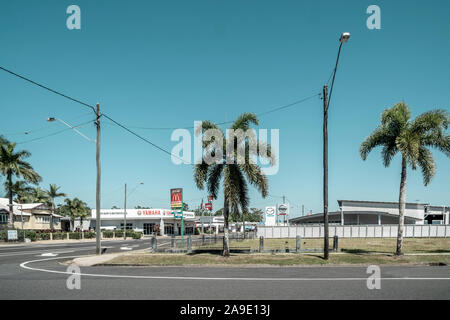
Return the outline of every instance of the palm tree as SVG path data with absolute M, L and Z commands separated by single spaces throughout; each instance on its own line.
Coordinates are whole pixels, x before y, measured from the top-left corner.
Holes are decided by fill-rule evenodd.
M 28 185 L 26 181 L 22 180 L 18 180 L 12 184 L 11 188 L 13 192 L 16 196 L 13 200 L 19 203 L 25 203 L 28 201 L 25 201 L 31 197 L 31 193 L 33 189 L 32 187 Z M 8 191 L 8 182 L 5 182 L 4 186 L 6 191 L 7 189 Z
M 51 200 L 48 195 L 47 192 L 39 187 L 35 187 L 37 188 L 33 188 L 31 192 L 31 199 L 33 203 L 42 203 L 50 206 L 51 204 Z
M 59 197 L 66 197 L 66 194 L 58 191 L 61 188 L 55 184 L 50 184 L 49 187 L 49 189 L 45 191 L 47 196 L 51 203 L 52 213 L 53 216 L 55 213 L 55 199 Z M 53 230 L 53 217 L 51 217 L 50 221 L 50 229 Z
M 88 208 L 86 203 L 77 198 L 71 199 L 67 198 L 64 200 L 65 204 L 59 207 L 58 210 L 59 213 L 70 218 L 71 226 L 71 230 L 74 230 L 74 223 L 77 218 L 81 219 L 80 220 L 81 228 L 82 229 L 83 220 L 84 220 L 88 217 L 90 209 Z
M 256 187 L 264 199 L 268 194 L 268 181 L 266 176 L 260 167 L 251 161 L 251 157 L 258 155 L 260 149 L 264 146 L 267 151 L 267 155 L 260 154 L 260 156 L 269 159 L 272 166 L 275 161 L 275 157 L 271 155 L 270 145 L 261 142 L 256 149 L 250 148 L 248 138 L 245 139 L 245 143 L 238 143 L 236 137 L 228 142 L 223 133 L 216 124 L 208 121 L 203 121 L 202 127 L 196 128 L 196 136 L 207 130 L 212 129 L 218 130 L 222 133 L 224 145 L 220 146 L 220 142 L 213 139 L 203 142 L 203 146 L 206 150 L 210 150 L 212 156 L 222 153 L 222 158 L 209 165 L 203 158 L 202 164 L 196 164 L 194 171 L 194 179 L 198 188 L 202 190 L 206 186 L 210 195 L 216 200 L 221 182 L 223 180 L 224 204 L 223 214 L 224 216 L 224 230 L 223 253 L 225 257 L 229 257 L 229 221 L 230 209 L 232 214 L 237 214 L 240 212 L 245 212 L 249 204 L 248 189 L 247 183 L 249 183 Z M 235 130 L 241 129 L 245 132 L 249 129 L 251 124 L 258 125 L 258 120 L 255 114 L 251 113 L 242 113 L 230 127 Z M 245 161 L 241 163 L 229 160 L 238 159 L 238 152 L 245 155 Z M 234 155 L 226 156 L 226 147 L 230 148 L 234 147 Z
M 24 150 L 20 151 L 15 151 L 16 143 L 10 143 L 8 144 L 2 144 L 0 147 L 0 173 L 6 177 L 7 183 L 7 189 L 9 197 L 10 219 L 11 226 L 13 226 L 13 222 L 14 220 L 12 207 L 13 201 L 13 176 L 22 178 L 26 181 L 35 184 L 41 181 L 41 177 L 35 172 L 30 164 L 24 160 L 32 155 L 29 152 Z
M 389 166 L 394 156 L 398 153 L 402 155 L 401 175 L 399 201 L 399 224 L 397 242 L 396 255 L 402 255 L 402 245 L 404 225 L 404 215 L 406 203 L 406 190 L 407 164 L 415 171 L 419 166 L 422 172 L 424 185 L 427 186 L 434 176 L 436 167 L 432 154 L 428 148 L 432 147 L 441 151 L 450 158 L 450 135 L 446 135 L 443 131 L 447 129 L 450 120 L 449 115 L 445 110 L 432 110 L 419 115 L 416 119 L 412 120 L 409 108 L 405 103 L 401 102 L 396 104 L 391 108 L 384 111 L 381 118 L 381 124 L 362 143 L 360 147 L 360 154 L 362 159 L 365 160 L 369 152 L 374 148 L 378 146 L 383 147 L 382 152 L 383 163 L 385 167 Z

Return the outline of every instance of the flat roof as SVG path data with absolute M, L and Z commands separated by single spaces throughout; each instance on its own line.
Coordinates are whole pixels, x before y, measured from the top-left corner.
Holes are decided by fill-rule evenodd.
M 394 202 L 382 201 L 377 201 L 359 200 L 337 200 L 338 204 L 339 204 L 344 201 L 347 202 L 362 203 L 381 204 L 391 204 L 398 205 L 399 203 L 398 201 Z M 404 204 L 409 205 L 429 205 L 429 203 L 408 202 L 407 202 Z

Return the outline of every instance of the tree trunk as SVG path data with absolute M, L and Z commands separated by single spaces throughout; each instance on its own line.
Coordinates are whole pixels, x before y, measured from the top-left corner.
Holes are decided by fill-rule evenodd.
M 55 213 L 55 205 L 53 200 L 52 203 L 52 207 L 50 219 L 50 228 L 53 232 L 54 227 L 53 220 L 53 216 Z
M 14 228 L 14 216 L 13 211 L 14 213 L 13 206 L 13 200 L 12 181 L 12 174 L 9 170 L 7 174 L 8 183 L 9 187 L 8 185 L 9 207 L 9 211 L 10 227 L 13 228 Z
M 230 256 L 229 243 L 229 225 L 228 221 L 229 215 L 229 210 L 227 200 L 225 195 L 224 206 L 224 229 L 223 248 L 223 255 L 224 257 L 228 257 Z
M 400 185 L 399 204 L 399 220 L 398 231 L 397 242 L 396 255 L 398 256 L 403 255 L 402 250 L 402 246 L 404 227 L 404 216 L 406 204 L 406 183 L 407 173 L 406 169 L 407 169 L 406 159 L 402 156 L 402 164 L 401 181 Z

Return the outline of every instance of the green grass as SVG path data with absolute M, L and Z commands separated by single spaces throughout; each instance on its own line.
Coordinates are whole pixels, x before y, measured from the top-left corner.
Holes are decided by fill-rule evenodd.
M 450 255 L 420 255 L 396 257 L 392 255 L 380 254 L 331 254 L 328 261 L 324 260 L 321 255 L 315 254 L 231 254 L 230 258 L 225 258 L 219 255 L 205 253 L 189 255 L 185 254 L 157 254 L 135 253 L 119 256 L 106 263 L 108 265 L 125 265 L 160 266 L 183 265 L 273 265 L 282 266 L 305 265 L 335 265 L 358 264 L 368 265 L 371 264 L 411 264 L 450 263 Z
M 396 238 L 344 238 L 339 240 L 339 247 L 343 252 L 364 253 L 394 253 L 396 248 Z M 403 249 L 404 253 L 450 253 L 450 238 L 405 238 L 403 242 Z M 281 250 L 287 248 L 295 249 L 296 243 L 296 239 L 264 239 L 264 250 Z M 250 239 L 252 240 L 234 241 L 229 242 L 232 249 L 248 248 L 258 250 L 259 246 L 259 239 Z M 302 239 L 301 248 L 306 249 L 323 249 L 323 239 Z M 198 246 L 193 248 L 199 248 L 222 249 L 222 244 L 220 240 L 216 244 L 212 243 L 205 246 Z M 333 240 L 330 238 L 330 248 L 332 248 Z

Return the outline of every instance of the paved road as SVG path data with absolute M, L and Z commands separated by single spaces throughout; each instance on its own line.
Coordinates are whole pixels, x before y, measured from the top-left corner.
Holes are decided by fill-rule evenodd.
M 91 254 L 95 251 L 94 243 L 72 243 L 47 246 L 41 245 L 33 245 L 13 247 L 0 247 L 0 299 L 186 299 L 257 299 L 424 299 L 450 299 L 450 266 L 422 267 L 402 267 L 386 266 L 381 268 L 381 289 L 368 290 L 366 267 L 249 267 L 245 268 L 221 267 L 81 267 L 81 290 L 67 290 L 66 282 L 69 275 L 66 273 L 67 267 L 58 263 L 74 256 Z M 149 247 L 149 240 L 106 241 L 105 244 L 110 252 L 120 251 L 125 246 L 134 250 Z M 46 253 L 59 253 L 56 257 L 45 256 Z

